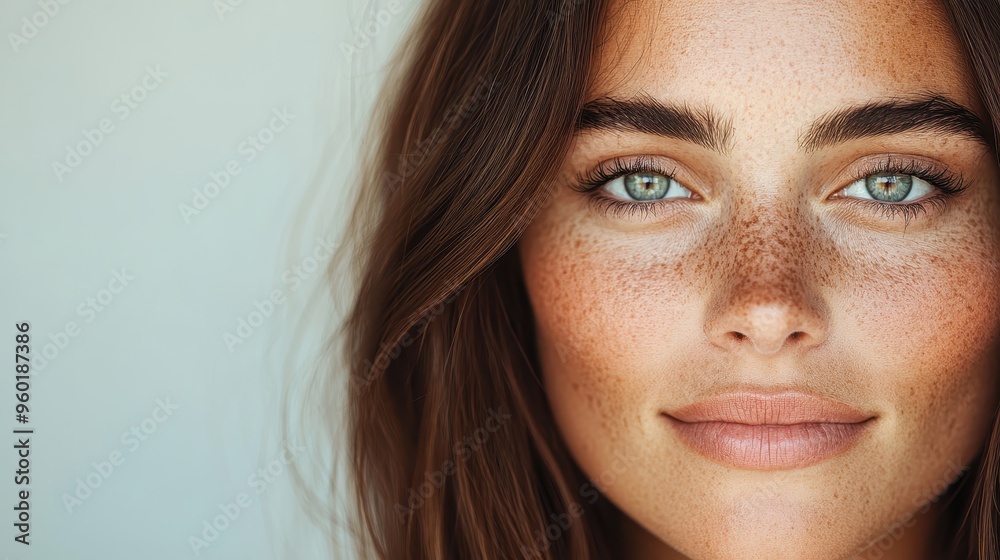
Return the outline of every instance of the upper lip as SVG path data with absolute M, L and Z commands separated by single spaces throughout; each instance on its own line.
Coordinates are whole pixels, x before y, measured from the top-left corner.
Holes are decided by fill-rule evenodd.
M 722 422 L 751 425 L 788 425 L 812 423 L 828 423 L 847 424 L 860 423 L 872 419 L 874 415 L 864 413 L 844 403 L 823 397 L 797 391 L 787 391 L 776 393 L 765 393 L 749 391 L 722 394 L 698 401 L 666 413 L 670 417 L 686 423 L 709 422 Z

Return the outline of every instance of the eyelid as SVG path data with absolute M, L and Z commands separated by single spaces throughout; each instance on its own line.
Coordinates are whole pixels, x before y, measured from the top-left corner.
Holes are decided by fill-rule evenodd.
M 661 218 L 679 209 L 678 204 L 695 199 L 701 199 L 700 195 L 685 182 L 678 179 L 678 171 L 684 168 L 671 159 L 647 155 L 616 157 L 605 160 L 586 170 L 577 173 L 575 182 L 570 181 L 570 188 L 586 195 L 588 206 L 600 214 L 620 220 L 644 220 L 651 216 Z M 654 199 L 643 201 L 624 198 L 605 192 L 607 187 L 615 181 L 623 180 L 625 176 L 638 173 L 651 173 L 661 175 L 671 180 L 676 186 L 685 190 L 690 196 Z M 670 186 L 668 192 L 676 187 Z
M 926 157 L 893 153 L 886 153 L 867 156 L 857 159 L 846 166 L 843 171 L 836 175 L 840 178 L 833 184 L 838 185 L 830 197 L 846 198 L 842 193 L 847 189 L 870 175 L 882 173 L 892 173 L 902 175 L 911 175 L 921 179 L 934 187 L 935 192 L 956 195 L 971 186 L 961 174 L 950 170 L 949 166 Z M 904 204 L 901 202 L 891 203 L 886 204 Z
M 575 181 L 571 182 L 571 187 L 578 192 L 588 193 L 599 190 L 609 182 L 629 174 L 638 173 L 655 173 L 674 180 L 682 187 L 690 191 L 696 197 L 701 198 L 699 190 L 691 186 L 690 182 L 682 178 L 692 175 L 683 166 L 668 157 L 646 155 L 622 156 L 606 159 L 586 169 L 576 173 Z
M 897 154 L 885 154 L 878 156 L 869 156 L 853 162 L 846 168 L 851 170 L 848 182 L 845 186 L 840 180 L 833 184 L 842 185 L 829 197 L 876 218 L 879 223 L 891 223 L 902 218 L 904 230 L 911 221 L 922 216 L 929 217 L 930 212 L 942 212 L 954 200 L 972 185 L 961 174 L 950 170 L 948 166 L 930 158 Z M 868 198 L 843 194 L 848 190 L 872 175 L 889 173 L 897 175 L 908 175 L 923 182 L 929 187 L 929 191 L 915 200 L 883 201 L 873 197 Z M 862 186 L 866 191 L 868 186 Z

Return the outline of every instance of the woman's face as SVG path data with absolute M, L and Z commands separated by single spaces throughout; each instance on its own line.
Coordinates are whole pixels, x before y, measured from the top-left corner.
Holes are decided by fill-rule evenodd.
M 852 1 L 648 0 L 612 6 L 612 29 L 604 39 L 585 117 L 560 172 L 560 181 L 518 245 L 536 325 L 545 386 L 559 429 L 579 466 L 631 520 L 637 557 L 708 559 L 847 559 L 892 528 L 874 558 L 916 558 L 927 537 L 925 507 L 975 457 L 990 428 L 997 399 L 994 349 L 1000 323 L 999 169 L 976 124 L 986 114 L 942 6 L 923 0 Z

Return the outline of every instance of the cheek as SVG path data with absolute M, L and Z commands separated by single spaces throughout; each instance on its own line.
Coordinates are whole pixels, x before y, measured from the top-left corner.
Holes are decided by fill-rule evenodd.
M 612 455 L 608 442 L 633 440 L 657 418 L 654 408 L 663 405 L 652 397 L 655 387 L 667 387 L 683 380 L 694 368 L 684 366 L 684 356 L 673 349 L 686 347 L 683 337 L 690 333 L 697 287 L 690 269 L 680 264 L 689 261 L 682 244 L 673 244 L 667 249 L 663 239 L 631 239 L 619 233 L 600 232 L 568 215 L 562 220 L 541 221 L 528 230 L 519 246 L 524 276 L 534 315 L 546 391 L 559 427 L 576 459 L 587 472 L 597 473 Z
M 854 362 L 863 366 L 858 377 L 874 389 L 871 394 L 882 400 L 882 408 L 892 412 L 890 420 L 899 423 L 899 436 L 924 453 L 944 456 L 961 461 L 969 460 L 978 449 L 993 418 L 997 383 L 997 332 L 1000 319 L 1000 284 L 998 280 L 996 230 L 991 227 L 963 231 L 959 236 L 938 238 L 927 244 L 902 246 L 895 252 L 884 252 L 882 257 L 850 259 L 866 263 L 854 267 L 853 289 L 843 292 L 844 324 L 836 330 L 845 338 L 841 347 L 855 346 L 851 354 Z

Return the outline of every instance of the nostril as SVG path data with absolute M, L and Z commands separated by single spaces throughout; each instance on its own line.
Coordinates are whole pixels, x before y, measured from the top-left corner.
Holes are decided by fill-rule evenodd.
M 795 331 L 787 335 L 784 341 L 794 343 L 807 339 L 807 333 L 803 331 Z M 742 332 L 734 330 L 729 333 L 733 340 L 739 342 L 746 340 L 751 340 L 750 336 Z

